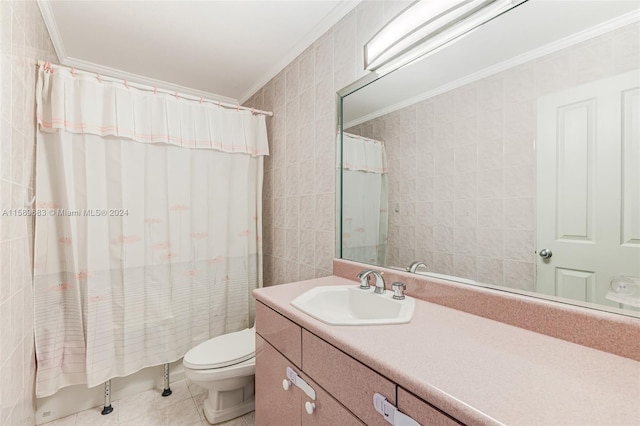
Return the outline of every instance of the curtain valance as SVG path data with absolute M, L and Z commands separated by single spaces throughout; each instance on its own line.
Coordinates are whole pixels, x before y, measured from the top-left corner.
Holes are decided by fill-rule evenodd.
M 166 94 L 142 91 L 120 83 L 104 81 L 90 75 L 76 74 L 67 69 L 55 67 L 52 72 L 41 67 L 38 71 L 37 94 L 37 121 L 41 131 L 54 132 L 61 130 L 78 134 L 91 134 L 99 136 L 114 136 L 144 143 L 164 143 L 192 149 L 208 149 L 231 153 L 245 153 L 254 156 L 269 155 L 265 117 L 248 111 L 226 109 L 213 104 L 188 101 Z
M 372 173 L 387 173 L 386 157 L 384 144 L 381 142 L 346 133 L 343 133 L 343 168 L 348 170 L 361 171 Z

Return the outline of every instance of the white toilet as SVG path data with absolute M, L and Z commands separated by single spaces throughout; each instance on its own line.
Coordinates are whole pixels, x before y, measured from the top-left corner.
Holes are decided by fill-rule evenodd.
M 186 377 L 197 384 L 209 390 L 208 397 L 204 403 L 204 413 L 209 423 L 217 424 L 253 411 L 255 407 L 254 395 L 255 391 L 254 381 L 255 375 L 255 327 L 215 337 L 196 346 L 187 352 L 183 359 Z

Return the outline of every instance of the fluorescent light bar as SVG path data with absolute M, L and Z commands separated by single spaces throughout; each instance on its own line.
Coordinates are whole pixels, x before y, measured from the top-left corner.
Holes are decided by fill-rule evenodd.
M 398 68 L 420 57 L 433 52 L 453 40 L 465 34 L 502 13 L 527 0 L 420 0 L 413 3 L 378 32 L 364 47 L 365 61 L 365 69 L 372 71 L 378 71 Z

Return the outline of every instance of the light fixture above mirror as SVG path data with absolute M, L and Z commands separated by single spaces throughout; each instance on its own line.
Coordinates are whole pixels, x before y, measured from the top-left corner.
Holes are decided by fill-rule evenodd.
M 369 71 L 377 71 L 380 75 L 408 64 L 417 59 L 436 51 L 450 42 L 466 34 L 486 22 L 527 0 L 419 0 L 414 2 L 382 28 L 364 47 L 365 69 Z

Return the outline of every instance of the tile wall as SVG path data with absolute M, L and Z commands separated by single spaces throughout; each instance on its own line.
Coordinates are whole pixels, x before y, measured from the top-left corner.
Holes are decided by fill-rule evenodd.
M 34 421 L 34 379 L 35 371 L 32 323 L 32 221 L 24 217 L 11 217 L 4 214 L 5 210 L 24 208 L 25 198 L 33 195 L 35 144 L 35 94 L 36 60 L 58 61 L 37 5 L 35 1 L 4 1 L 0 2 L 0 379 L 0 425 L 32 425 Z
M 354 127 L 347 131 L 385 141 L 389 171 L 389 234 L 388 265 L 405 266 L 416 260 L 425 262 L 435 272 L 532 291 L 535 283 L 536 198 L 536 163 L 534 147 L 536 128 L 536 101 L 540 96 L 627 71 L 640 68 L 640 24 L 636 23 L 466 85 Z
M 364 1 L 308 48 L 275 77 L 253 95 L 245 104 L 257 108 L 273 111 L 275 116 L 267 120 L 271 155 L 265 161 L 263 201 L 264 286 L 313 278 L 332 274 L 332 260 L 335 254 L 335 152 L 337 105 L 337 91 L 363 75 L 363 46 L 383 25 L 412 1 L 380 1 Z

